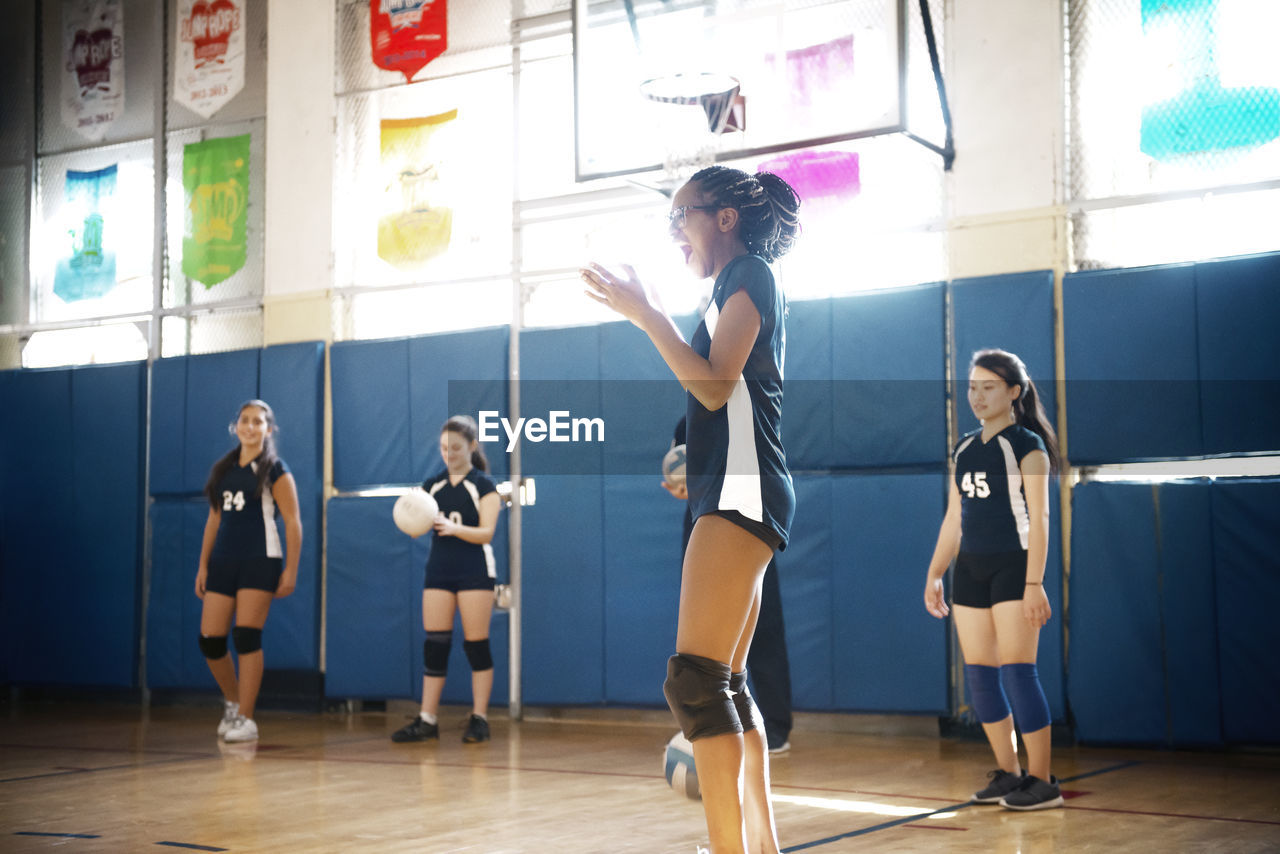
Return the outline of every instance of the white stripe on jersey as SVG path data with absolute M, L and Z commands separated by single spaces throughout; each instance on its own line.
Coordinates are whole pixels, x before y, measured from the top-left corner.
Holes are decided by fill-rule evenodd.
M 480 497 L 476 485 L 471 481 L 465 478 L 460 482 L 464 487 L 471 498 L 478 513 L 480 509 Z
M 266 543 L 266 556 L 270 558 L 282 558 L 283 554 L 278 531 L 275 524 L 275 510 L 273 498 L 270 489 L 264 486 L 261 503 Z
M 442 479 L 432 484 L 428 493 L 433 496 L 447 484 L 447 477 L 446 479 Z
M 496 578 L 496 566 L 494 554 L 490 542 L 483 544 L 483 552 L 485 557 L 487 574 L 489 578 Z
M 964 440 L 958 447 L 953 457 L 953 462 L 957 462 L 960 455 L 972 442 L 976 435 L 975 436 L 971 436 Z
M 726 459 L 726 469 L 717 508 L 723 510 L 736 510 L 746 517 L 758 522 L 763 522 L 763 501 L 752 404 L 745 379 L 740 375 L 725 406 L 729 438 Z
M 1000 435 L 996 437 L 1003 454 L 1006 468 L 1010 506 L 1019 537 L 1021 548 L 1025 550 L 1028 546 L 1029 518 L 1022 490 L 1022 476 L 1010 442 L 1006 437 Z

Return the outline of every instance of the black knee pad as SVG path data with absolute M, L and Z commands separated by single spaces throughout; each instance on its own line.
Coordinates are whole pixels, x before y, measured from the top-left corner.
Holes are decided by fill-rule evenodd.
M 423 646 L 424 672 L 426 676 L 441 677 L 446 676 L 451 645 L 452 631 L 433 632 L 428 631 Z
M 669 659 L 667 677 L 663 687 L 669 705 L 686 738 L 692 741 L 709 736 L 742 732 L 743 728 L 729 685 L 731 674 L 729 665 L 704 657 L 678 653 Z
M 217 660 L 226 656 L 228 652 L 228 640 L 226 635 L 220 636 L 208 636 L 200 635 L 198 641 L 200 650 L 206 659 L 213 660 Z
M 494 668 L 489 639 L 485 638 L 481 640 L 464 640 L 464 650 L 473 672 L 487 671 Z
M 763 730 L 762 718 L 747 685 L 747 674 L 745 670 L 738 673 L 731 674 L 729 687 L 733 694 L 734 704 L 744 732 L 753 729 Z
M 262 628 L 235 626 L 232 632 L 233 639 L 237 653 L 241 655 L 262 650 Z

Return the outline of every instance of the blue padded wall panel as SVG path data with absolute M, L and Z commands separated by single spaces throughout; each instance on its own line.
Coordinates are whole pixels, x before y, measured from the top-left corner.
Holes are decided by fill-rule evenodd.
M 147 644 L 147 683 L 150 688 L 182 685 L 183 644 L 196 644 L 196 637 L 184 636 L 182 603 L 185 595 L 194 596 L 193 587 L 196 567 L 189 567 L 190 584 L 184 565 L 183 534 L 185 500 L 160 497 L 151 504 L 151 574 L 146 622 Z
M 659 496 L 674 501 L 658 484 L 661 479 L 661 462 L 671 443 L 675 426 L 686 410 L 686 394 L 648 338 L 629 322 L 600 326 L 600 378 L 601 412 L 605 425 L 605 442 L 603 448 L 603 469 L 606 475 L 647 475 L 647 480 Z
M 832 503 L 831 477 L 799 475 L 794 477 L 797 506 L 787 549 L 777 555 L 777 569 L 783 609 L 787 651 L 791 677 L 793 706 L 798 709 L 825 710 L 833 709 L 833 620 L 837 623 L 846 616 L 833 606 L 835 588 L 833 578 L 847 571 L 846 560 L 833 555 L 833 521 L 837 518 Z
M 794 471 L 809 471 L 826 469 L 831 466 L 833 434 L 835 427 L 832 400 L 832 300 L 791 301 L 787 321 L 787 348 L 784 369 L 783 439 L 789 466 Z
M 604 569 L 605 699 L 611 703 L 661 707 L 665 704 L 662 688 L 668 658 L 675 650 L 681 568 L 682 518 L 686 504 L 662 490 L 654 476 L 613 475 L 604 480 Z
M 439 452 L 439 429 L 448 418 L 459 413 L 477 417 L 481 410 L 507 410 L 507 363 L 509 332 L 506 326 L 464 332 L 416 337 L 408 340 L 408 360 L 409 430 L 412 467 L 403 479 L 420 481 L 443 466 Z M 508 472 L 507 455 L 494 444 L 483 447 L 489 461 L 491 477 L 505 480 Z
M 46 583 L 62 593 L 56 623 L 70 648 L 65 667 L 65 681 L 87 685 L 134 686 L 137 682 L 137 643 L 141 573 L 143 477 L 143 426 L 145 414 L 145 362 L 77 368 L 71 371 L 71 422 L 73 426 L 72 452 L 75 477 L 74 523 L 71 533 L 78 559 L 59 577 L 46 577 Z
M 1071 379 L 1066 390 L 1070 458 L 1074 465 L 1197 455 L 1203 452 L 1200 423 L 1195 280 L 1194 267 L 1186 265 L 1125 270 L 1091 271 L 1066 275 L 1063 284 L 1065 351 L 1065 375 Z
M 1198 263 L 1195 268 L 1204 452 L 1210 454 L 1280 450 L 1280 333 L 1280 252 L 1264 255 Z
M 323 382 L 324 346 L 321 341 L 271 346 L 261 351 L 259 370 L 259 396 L 273 407 L 280 430 L 278 451 L 289 465 L 297 486 L 303 532 L 297 587 L 292 595 L 273 604 L 263 637 L 268 668 L 319 670 L 320 583 L 323 485 Z M 280 520 L 281 542 L 285 541 Z
M 833 467 L 875 468 L 938 464 L 947 459 L 944 336 L 944 285 L 929 285 L 862 294 L 832 301 Z
M 1280 622 L 1274 618 L 1274 604 L 1280 597 L 1280 481 L 1270 479 L 1251 481 L 1218 481 L 1212 487 L 1213 542 L 1218 617 L 1223 733 L 1228 743 L 1275 744 L 1280 740 L 1274 723 L 1280 718 L 1280 666 L 1273 652 L 1280 646 Z
M 187 357 L 158 359 L 151 366 L 152 393 L 150 451 L 151 458 L 150 489 L 152 495 L 175 495 L 187 492 L 184 474 L 184 449 L 186 438 L 186 407 Z
M 1092 483 L 1077 485 L 1073 491 L 1072 562 L 1069 623 L 1071 644 L 1067 684 L 1078 739 L 1088 742 L 1160 743 L 1166 737 L 1166 713 L 1162 672 L 1161 621 L 1152 486 L 1143 484 Z
M 926 613 L 922 603 L 923 581 L 943 513 L 944 474 L 849 475 L 831 479 L 833 578 L 835 706 L 844 710 L 945 714 L 948 708 L 947 624 Z
M 567 411 L 570 418 L 602 418 L 603 409 L 600 380 L 601 327 L 585 326 L 560 329 L 528 330 L 521 333 L 521 417 L 548 420 L 552 411 Z M 522 440 L 522 468 L 525 476 L 556 475 L 586 475 L 598 477 L 602 471 L 603 448 L 601 443 L 534 441 Z M 505 433 L 499 428 L 503 442 L 492 445 L 505 453 Z M 606 444 L 609 437 L 607 422 L 605 432 Z
M 1222 731 L 1217 644 L 1217 625 L 1211 507 L 1209 482 L 1169 482 L 1158 487 L 1156 504 L 1162 582 L 1160 586 L 1166 654 L 1169 741 L 1175 746 L 1220 744 Z
M 409 344 L 405 338 L 381 341 L 340 342 L 331 346 L 330 353 L 331 393 L 333 412 L 333 475 L 335 488 L 345 490 L 390 483 L 408 483 L 425 475 L 414 470 L 410 445 Z
M 1037 658 L 1038 669 L 1043 689 L 1054 721 L 1066 721 L 1066 698 L 1064 652 L 1063 587 L 1060 496 L 1057 483 L 1051 481 L 1049 491 L 1050 523 L 1044 582 L 1052 610 L 1050 621 L 1041 629 Z
M 227 429 L 236 419 L 239 406 L 247 400 L 259 397 L 259 350 L 236 351 L 187 357 L 187 378 L 185 410 L 185 441 L 183 449 L 184 470 L 183 491 L 190 494 L 198 493 L 203 489 L 213 463 L 238 443 Z
M 422 649 L 421 594 L 427 547 L 397 531 L 392 520 L 393 497 L 335 497 L 327 502 L 326 695 L 339 698 L 419 697 L 421 689 Z
M 976 350 L 991 348 L 1000 348 L 1018 355 L 1028 367 L 1051 423 L 1056 425 L 1053 282 L 1053 272 L 1049 270 L 957 280 L 950 284 L 954 349 L 955 355 L 952 376 L 956 393 L 959 432 L 963 434 L 977 428 L 979 423 L 967 405 L 965 395 L 970 359 Z

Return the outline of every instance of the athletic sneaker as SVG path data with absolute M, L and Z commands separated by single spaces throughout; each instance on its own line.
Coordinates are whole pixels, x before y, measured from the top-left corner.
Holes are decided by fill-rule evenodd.
M 224 701 L 224 714 L 217 728 L 218 737 L 222 737 L 234 726 L 239 715 L 239 706 L 238 702 Z
M 438 739 L 438 724 L 427 723 L 419 714 L 408 724 L 392 734 L 391 741 L 399 743 L 425 741 L 431 739 Z
M 789 739 L 778 745 L 769 747 L 766 749 L 770 755 L 778 755 L 787 753 L 790 751 L 791 747 Z
M 1036 810 L 1062 807 L 1064 803 L 1060 790 L 1058 779 L 1051 774 L 1049 783 L 1028 774 L 1018 788 L 1004 797 L 999 801 L 1000 805 L 1010 810 Z
M 228 742 L 245 742 L 258 740 L 259 735 L 256 723 L 251 719 L 238 715 L 234 724 L 224 735 L 224 740 Z
M 1006 795 L 1018 789 L 1028 777 L 1024 773 L 1015 775 L 1002 769 L 996 769 L 988 774 L 989 784 L 983 789 L 975 793 L 972 799 L 975 803 L 986 804 L 1002 803 L 1001 799 Z
M 486 719 L 472 713 L 469 719 L 466 730 L 462 737 L 463 743 L 475 743 L 484 742 L 490 740 L 490 731 L 488 723 Z

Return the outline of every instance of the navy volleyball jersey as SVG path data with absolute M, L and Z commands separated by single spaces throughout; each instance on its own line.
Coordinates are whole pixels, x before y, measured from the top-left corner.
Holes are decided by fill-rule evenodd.
M 283 551 L 275 520 L 276 510 L 271 490 L 278 479 L 290 470 L 281 458 L 274 461 L 260 496 L 255 494 L 258 486 L 258 459 L 244 466 L 232 466 L 220 480 L 217 489 L 221 518 L 211 556 L 218 558 L 283 558 Z
M 421 486 L 437 500 L 440 512 L 458 524 L 477 528 L 480 523 L 479 507 L 481 497 L 497 491 L 494 482 L 474 467 L 455 485 L 451 485 L 447 470 L 427 479 Z M 470 543 L 454 536 L 441 536 L 433 532 L 430 552 L 427 564 L 427 572 L 446 572 L 453 574 L 474 571 L 496 577 L 496 570 L 491 545 Z
M 781 439 L 781 418 L 785 348 L 785 301 L 767 263 L 758 256 L 748 254 L 735 257 L 722 270 L 716 280 L 709 305 L 690 342 L 693 350 L 707 359 L 720 312 L 731 295 L 745 290 L 761 317 L 761 326 L 738 382 L 725 405 L 714 412 L 707 409 L 691 394 L 687 394 L 687 483 L 690 511 L 694 519 L 717 510 L 733 510 L 776 531 L 785 547 L 795 508 L 794 491 Z
M 985 443 L 981 440 L 981 428 L 961 437 L 953 454 L 955 483 L 961 498 L 961 550 L 970 553 L 989 553 L 1025 550 L 1028 546 L 1029 519 L 1020 465 L 1026 455 L 1037 450 L 1045 452 L 1045 445 L 1040 435 L 1014 423 L 1002 430 Z

